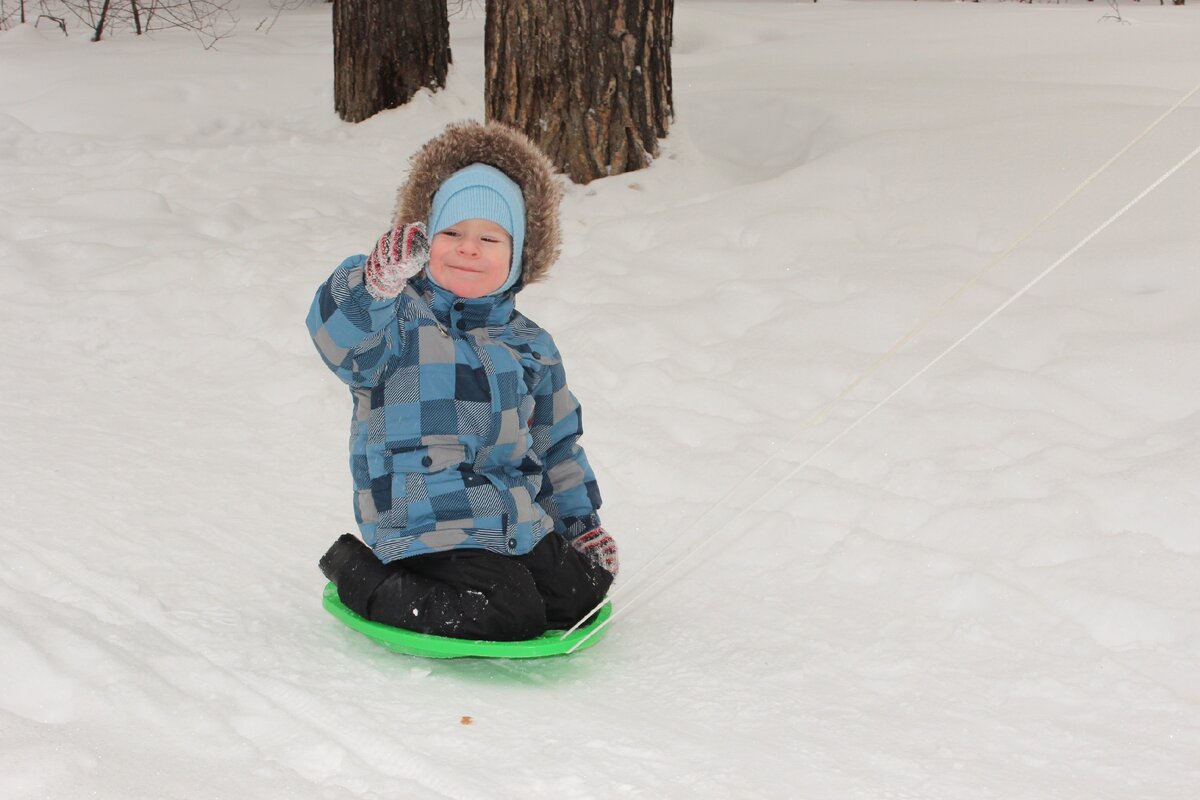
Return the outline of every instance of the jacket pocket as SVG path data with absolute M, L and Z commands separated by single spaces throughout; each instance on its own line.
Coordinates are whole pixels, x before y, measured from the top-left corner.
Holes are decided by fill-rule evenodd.
M 392 473 L 419 473 L 428 474 L 438 472 L 458 465 L 467 460 L 466 446 L 459 444 L 433 444 L 424 447 L 404 448 L 392 448 L 385 452 L 388 462 Z

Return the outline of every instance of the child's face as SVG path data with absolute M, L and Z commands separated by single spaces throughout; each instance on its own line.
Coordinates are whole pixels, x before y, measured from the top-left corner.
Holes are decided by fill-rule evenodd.
M 441 286 L 459 297 L 476 298 L 490 294 L 500 288 L 508 277 L 512 255 L 512 237 L 498 224 L 484 219 L 468 219 L 437 232 L 431 241 L 429 269 L 434 280 Z

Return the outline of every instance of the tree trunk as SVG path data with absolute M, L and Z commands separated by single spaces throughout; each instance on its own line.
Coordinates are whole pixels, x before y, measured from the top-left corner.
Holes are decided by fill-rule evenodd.
M 658 152 L 658 139 L 666 135 L 673 111 L 670 48 L 672 36 L 673 0 L 490 0 L 487 6 L 485 32 L 485 104 L 487 119 L 507 123 L 529 135 L 574 182 L 585 183 L 597 178 L 644 168 Z
M 106 23 L 111 0 L 104 0 L 100 13 L 98 21 L 94 29 L 94 35 L 91 42 L 99 42 L 102 37 L 104 27 Z
M 451 60 L 446 0 L 335 0 L 333 11 L 335 108 L 341 118 L 350 122 L 359 122 L 381 111 L 403 105 L 421 88 L 437 89 L 444 87 L 449 64 Z

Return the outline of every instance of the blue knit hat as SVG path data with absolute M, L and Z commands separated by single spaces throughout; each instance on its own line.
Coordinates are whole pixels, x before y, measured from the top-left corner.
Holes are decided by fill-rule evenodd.
M 512 255 L 509 274 L 505 282 L 493 294 L 501 294 L 513 286 L 521 276 L 521 260 L 525 229 L 525 205 L 520 187 L 501 170 L 483 163 L 473 163 L 451 175 L 440 187 L 433 197 L 428 227 L 431 236 L 464 220 L 476 218 L 488 220 L 501 226 L 512 238 Z

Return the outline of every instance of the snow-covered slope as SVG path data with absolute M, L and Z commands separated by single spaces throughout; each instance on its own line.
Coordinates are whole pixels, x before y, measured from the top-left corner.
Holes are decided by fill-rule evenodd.
M 674 52 L 677 121 L 652 169 L 568 189 L 564 256 L 550 281 L 522 293 L 520 308 L 554 333 L 588 417 L 586 444 L 606 497 L 604 520 L 622 545 L 621 618 L 599 646 L 567 659 L 532 662 L 428 662 L 389 654 L 343 628 L 320 609 L 317 557 L 338 533 L 353 528 L 345 454 L 348 399 L 308 342 L 302 321 L 314 289 L 343 256 L 364 250 L 385 227 L 408 154 L 451 120 L 482 116 L 482 19 L 455 19 L 450 87 L 354 127 L 333 116 L 328 5 L 285 13 L 267 37 L 249 25 L 208 53 L 184 34 L 91 43 L 28 26 L 0 34 L 0 479 L 0 796 L 7 798 L 724 798 L 1187 798 L 1200 786 L 1200 388 L 1199 163 L 1186 166 L 971 339 L 795 475 L 784 477 L 1200 143 L 1200 99 L 1185 104 L 878 367 L 876 359 L 988 265 L 1098 167 L 1200 81 L 1197 7 L 1122 6 L 1128 26 L 1102 20 L 1103 4 L 678 2 Z M 814 414 L 859 375 L 871 375 L 813 425 Z M 245 22 L 268 9 L 246 0 Z

